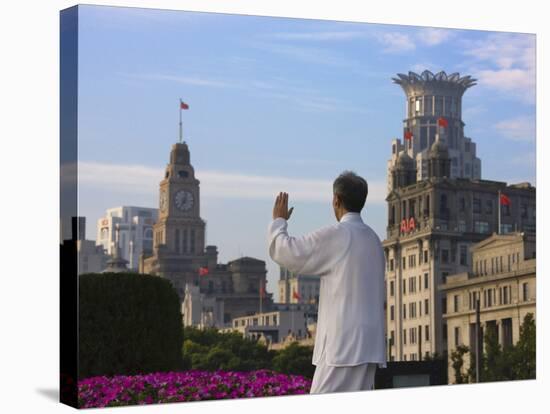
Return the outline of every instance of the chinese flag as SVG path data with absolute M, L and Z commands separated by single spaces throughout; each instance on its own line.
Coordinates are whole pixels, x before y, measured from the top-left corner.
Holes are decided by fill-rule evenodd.
M 187 110 L 189 109 L 189 105 L 180 100 L 180 109 Z
M 293 291 L 293 298 L 299 300 L 301 300 L 301 296 L 297 291 Z
M 265 288 L 263 282 L 260 282 L 260 295 L 263 299 L 264 298 L 266 297 L 266 293 Z
M 208 267 L 200 267 L 199 270 L 199 275 L 202 276 L 207 275 L 209 274 L 209 270 Z
M 404 133 L 404 139 L 408 140 L 412 139 L 413 135 L 411 131 L 407 130 Z
M 504 194 L 501 194 L 500 197 L 500 203 L 501 205 L 505 205 L 509 206 L 511 203 L 511 201 L 509 197 Z
M 438 125 L 438 126 L 445 127 L 445 128 L 448 127 L 448 123 L 447 119 L 441 117 L 437 119 Z

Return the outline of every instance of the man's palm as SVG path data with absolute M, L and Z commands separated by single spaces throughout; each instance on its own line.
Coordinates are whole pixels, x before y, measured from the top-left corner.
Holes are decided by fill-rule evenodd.
M 288 193 L 280 192 L 276 198 L 275 203 L 273 209 L 273 219 L 279 218 L 283 218 L 288 221 L 293 211 L 293 206 L 288 210 Z

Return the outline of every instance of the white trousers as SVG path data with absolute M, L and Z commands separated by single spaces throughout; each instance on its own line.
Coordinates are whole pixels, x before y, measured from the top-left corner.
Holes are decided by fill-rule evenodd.
M 327 366 L 325 360 L 322 356 L 321 361 L 316 367 L 311 387 L 310 394 L 352 391 L 370 390 L 374 389 L 375 372 L 378 364 L 374 363 L 367 363 L 354 366 Z

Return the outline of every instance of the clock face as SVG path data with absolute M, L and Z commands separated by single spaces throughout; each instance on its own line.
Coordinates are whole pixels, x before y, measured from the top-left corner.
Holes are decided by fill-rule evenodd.
M 161 210 L 165 210 L 167 206 L 168 196 L 167 198 L 167 193 L 166 191 L 162 191 L 160 194 L 159 206 Z
M 175 193 L 174 201 L 175 207 L 182 211 L 189 211 L 193 206 L 194 198 L 193 200 L 193 195 L 191 192 L 183 190 L 179 190 L 179 191 Z

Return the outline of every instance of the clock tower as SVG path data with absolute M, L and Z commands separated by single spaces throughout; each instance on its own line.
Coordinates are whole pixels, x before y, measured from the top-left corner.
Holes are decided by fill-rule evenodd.
M 143 273 L 155 274 L 170 279 L 176 290 L 183 296 L 186 283 L 198 284 L 198 268 L 207 265 L 208 259 L 205 253 L 205 223 L 200 216 L 200 194 L 199 181 L 195 176 L 194 169 L 190 162 L 190 153 L 187 143 L 175 143 L 171 149 L 169 162 L 166 167 L 164 175 L 159 187 L 159 218 L 153 229 L 154 234 L 152 255 L 141 260 L 141 269 Z

